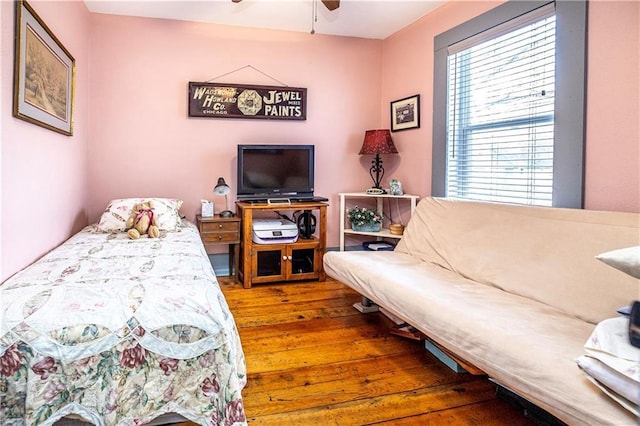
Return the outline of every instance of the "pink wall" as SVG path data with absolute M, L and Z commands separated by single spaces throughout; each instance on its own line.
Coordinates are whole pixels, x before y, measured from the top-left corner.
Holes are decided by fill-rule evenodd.
M 11 275 L 69 237 L 87 223 L 87 170 L 89 67 L 89 14 L 83 2 L 30 1 L 29 3 L 60 41 L 76 59 L 74 136 L 68 137 L 12 117 L 14 2 L 1 1 L 1 58 L 0 81 L 2 89 L 1 167 L 2 269 L 0 281 Z
M 146 195 L 181 198 L 185 202 L 182 212 L 193 221 L 203 198 L 213 199 L 217 211 L 223 210 L 224 199 L 213 197 L 212 190 L 219 176 L 223 176 L 235 192 L 237 145 L 249 143 L 293 143 L 316 145 L 316 194 L 327 196 L 334 207 L 338 204 L 337 192 L 361 190 L 370 186 L 368 168 L 361 165 L 358 153 L 365 130 L 379 127 L 382 45 L 380 40 L 337 37 L 267 30 L 258 30 L 180 21 L 96 15 L 92 18 L 92 89 L 90 106 L 92 139 L 89 149 L 89 221 L 95 221 L 111 198 Z M 187 85 L 189 81 L 212 81 L 226 83 L 283 85 L 250 68 L 217 78 L 249 64 L 286 85 L 308 88 L 307 121 L 282 121 L 235 119 L 187 118 Z M 332 229 L 329 245 L 338 245 L 338 211 L 333 207 L 327 216 Z
M 361 190 L 371 185 L 367 171 L 370 159 L 357 155 L 365 129 L 389 126 L 389 101 L 419 93 L 422 97 L 421 128 L 392 134 L 401 154 L 385 159 L 386 181 L 394 176 L 402 181 L 406 191 L 424 196 L 430 194 L 432 74 L 434 36 L 502 2 L 450 2 L 387 40 L 381 41 L 228 27 L 189 22 L 88 14 L 83 2 L 32 1 L 32 5 L 77 60 L 74 137 L 66 137 L 11 117 L 13 73 L 13 2 L 0 2 L 2 63 L 0 69 L 2 106 L 0 171 L 2 280 L 31 262 L 89 222 L 95 222 L 110 199 L 138 195 L 173 196 L 185 199 L 184 214 L 193 219 L 201 198 L 215 199 L 219 211 L 223 200 L 212 196 L 211 190 L 219 175 L 235 186 L 235 148 L 239 143 L 315 143 L 317 151 L 317 192 L 330 198 L 328 246 L 338 245 L 338 192 Z M 586 208 L 640 212 L 639 91 L 639 3 L 591 1 L 590 5 L 586 175 Z M 280 84 L 249 68 L 218 79 L 214 78 L 249 64 L 288 85 L 308 87 L 308 119 L 304 122 L 249 120 L 189 119 L 186 112 L 187 81 L 206 81 L 253 84 Z
M 456 2 L 445 4 L 413 24 L 384 40 L 383 47 L 383 81 L 381 111 L 384 126 L 390 126 L 389 109 L 389 102 L 416 94 L 421 94 L 421 124 L 419 129 L 396 132 L 393 136 L 401 158 L 401 165 L 398 169 L 397 175 L 410 192 L 425 196 L 431 193 L 432 134 L 433 74 L 433 45 L 435 36 L 498 5 L 500 1 L 491 2 L 482 1 L 478 2 Z
M 613 2 L 592 0 L 589 4 L 588 102 L 587 108 L 586 187 L 586 208 L 640 212 L 640 2 L 635 1 Z
M 640 108 L 639 65 L 640 39 L 640 2 L 590 1 L 589 5 L 588 40 L 587 134 L 586 151 L 585 208 L 594 209 L 640 212 L 640 133 L 639 126 Z M 383 82 L 381 112 L 384 125 L 388 127 L 388 102 L 418 93 L 421 94 L 422 117 L 421 128 L 393 134 L 402 158 L 402 167 L 398 169 L 397 177 L 410 183 L 411 190 L 422 195 L 430 195 L 431 187 L 432 89 L 433 81 L 433 37 L 502 3 L 502 1 L 487 1 L 473 2 L 465 1 L 446 4 L 412 25 L 383 41 Z

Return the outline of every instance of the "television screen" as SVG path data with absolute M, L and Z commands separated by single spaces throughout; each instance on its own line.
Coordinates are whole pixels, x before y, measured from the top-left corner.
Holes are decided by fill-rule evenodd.
M 238 180 L 237 184 L 239 200 L 264 200 L 276 198 L 291 198 L 292 200 L 312 198 L 314 190 L 314 145 L 238 145 Z

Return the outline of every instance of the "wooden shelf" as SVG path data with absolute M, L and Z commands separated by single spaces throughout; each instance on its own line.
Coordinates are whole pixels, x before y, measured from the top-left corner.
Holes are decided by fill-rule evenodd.
M 251 288 L 254 283 L 317 279 L 323 282 L 326 278 L 323 267 L 323 256 L 326 249 L 326 222 L 328 202 L 305 202 L 285 204 L 252 203 L 248 202 L 236 202 L 237 216 L 242 219 L 239 264 L 237 268 L 238 278 L 243 284 L 243 288 Z M 253 216 L 255 212 L 265 212 L 300 211 L 319 211 L 315 235 L 310 239 L 298 238 L 297 242 L 289 243 L 258 244 L 253 242 L 252 234 L 253 230 Z M 305 266 L 298 269 L 297 262 L 306 262 Z
M 398 239 L 402 238 L 402 235 L 391 234 L 388 229 L 384 228 L 377 232 L 355 231 L 351 229 L 345 228 L 343 231 L 344 234 L 362 235 L 366 235 L 374 237 L 383 238 L 394 238 Z

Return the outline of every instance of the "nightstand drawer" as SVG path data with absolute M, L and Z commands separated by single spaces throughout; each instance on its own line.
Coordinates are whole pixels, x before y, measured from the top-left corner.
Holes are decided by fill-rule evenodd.
M 205 244 L 214 243 L 224 243 L 239 242 L 239 234 L 236 230 L 232 232 L 210 232 L 201 234 L 202 239 Z
M 200 232 L 205 234 L 215 232 L 215 233 L 222 232 L 239 232 L 239 221 L 230 221 L 228 222 L 200 222 Z

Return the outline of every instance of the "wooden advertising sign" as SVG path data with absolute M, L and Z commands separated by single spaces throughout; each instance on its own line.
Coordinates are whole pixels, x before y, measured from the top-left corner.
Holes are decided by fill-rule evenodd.
M 306 120 L 306 88 L 298 88 L 282 86 L 262 86 L 230 84 L 189 82 L 189 117 L 277 119 L 282 120 Z

